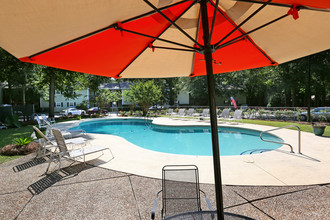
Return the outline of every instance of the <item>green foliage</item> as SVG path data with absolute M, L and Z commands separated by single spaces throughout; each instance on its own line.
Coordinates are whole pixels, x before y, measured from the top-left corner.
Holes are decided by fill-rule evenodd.
M 296 108 L 297 116 L 297 120 L 300 121 L 302 120 L 302 115 L 301 114 L 303 110 L 302 108 Z
M 9 116 L 5 118 L 5 121 L 8 126 L 13 127 L 17 127 L 17 128 L 21 127 L 21 124 L 18 119 L 20 118 L 16 115 L 14 114 L 11 116 Z
M 1 148 L 6 145 L 11 144 L 12 144 L 13 140 L 20 137 L 25 137 L 30 136 L 33 131 L 32 125 L 28 125 L 30 126 L 23 126 L 19 128 L 14 128 L 2 130 L 0 130 L 0 148 Z
M 87 110 L 87 104 L 90 102 L 86 100 L 84 100 L 84 101 L 77 105 L 76 108 L 78 109 Z
M 18 145 L 19 146 L 27 145 L 28 144 L 33 141 L 33 138 L 29 136 L 30 137 L 26 137 L 18 138 L 14 140 L 14 144 Z
M 111 103 L 112 102 L 116 102 L 122 99 L 122 95 L 121 92 L 117 91 L 113 91 L 105 89 L 101 90 L 100 89 L 98 96 L 96 97 L 96 101 L 98 104 L 98 105 L 100 108 L 103 107 L 107 104 Z
M 150 80 L 146 81 L 139 81 L 132 85 L 130 90 L 124 91 L 124 96 L 128 102 L 135 104 L 134 105 L 139 104 L 143 112 L 144 117 L 145 116 L 148 110 L 148 108 L 155 104 L 156 104 L 161 100 L 162 96 L 161 89 L 156 85 L 155 84 L 153 80 Z
M 327 120 L 327 116 L 326 112 L 327 114 L 326 110 L 321 110 L 319 114 L 316 116 L 317 115 L 312 115 L 312 119 L 314 119 L 311 121 L 316 121 L 316 123 L 313 123 L 313 126 L 326 126 L 328 125 Z
M 0 148 L 4 147 L 5 145 L 12 144 L 13 140 L 13 139 L 21 137 L 30 136 L 33 131 L 32 125 L 28 126 L 23 126 L 19 128 L 5 129 L 7 130 L 0 130 Z M 11 160 L 17 158 L 21 156 L 6 156 L 0 155 L 0 164 Z

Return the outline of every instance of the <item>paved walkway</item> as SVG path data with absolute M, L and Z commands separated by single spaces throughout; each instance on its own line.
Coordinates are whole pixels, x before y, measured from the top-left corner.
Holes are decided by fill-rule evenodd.
M 46 171 L 47 164 L 45 159 L 34 160 L 32 154 L 0 165 L 0 172 L 2 176 L 0 180 L 1 189 L 0 194 L 0 219 L 9 220 L 13 219 L 22 220 L 49 219 L 83 219 L 94 220 L 104 219 L 119 220 L 150 219 L 150 213 L 156 193 L 161 189 L 161 180 L 130 174 L 88 165 L 85 167 L 80 164 L 74 165 L 69 169 L 63 169 L 58 173 L 54 172 L 47 176 L 41 175 Z M 279 219 L 320 220 L 329 219 L 330 213 L 330 183 L 306 186 L 223 186 L 223 202 L 225 211 L 250 217 L 254 219 Z M 201 184 L 201 189 L 206 192 L 214 208 L 214 184 Z M 155 216 L 160 220 L 160 205 Z M 203 200 L 202 207 L 206 210 L 206 205 Z
M 277 186 L 300 185 L 319 184 L 330 183 L 330 137 L 318 137 L 311 133 L 302 132 L 301 139 L 301 150 L 302 154 L 298 154 L 298 134 L 297 130 L 282 129 L 270 133 L 277 135 L 287 143 L 291 144 L 295 153 L 290 153 L 290 148 L 285 145 L 276 150 L 259 154 L 232 156 L 221 156 L 221 161 L 222 183 L 229 185 L 264 185 Z M 193 164 L 197 165 L 200 171 L 200 182 L 214 184 L 213 165 L 213 161 L 211 156 L 190 156 L 161 153 L 145 149 L 135 145 L 118 136 L 97 134 L 88 134 L 87 136 L 93 144 L 108 146 L 112 151 L 115 157 L 109 162 L 103 162 L 110 160 L 109 156 L 105 155 L 93 164 L 113 170 L 154 178 L 161 178 L 161 170 L 164 165 L 171 164 Z M 159 125 L 173 125 L 180 126 L 188 125 L 209 126 L 209 121 L 161 118 L 157 118 L 152 122 Z M 273 129 L 273 127 L 248 124 L 219 124 L 219 126 L 226 126 L 243 128 L 264 131 Z M 59 123 L 56 125 L 62 128 L 72 127 L 75 122 Z M 91 159 L 96 156 L 90 156 Z

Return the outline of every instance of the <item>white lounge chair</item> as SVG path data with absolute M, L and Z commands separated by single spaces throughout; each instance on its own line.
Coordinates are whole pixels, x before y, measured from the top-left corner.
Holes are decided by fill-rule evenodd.
M 46 121 L 52 124 L 56 122 L 54 117 L 53 119 L 52 119 L 48 117 L 44 114 L 41 114 L 41 116 L 43 120 L 43 121 L 47 122 Z
M 229 119 L 229 117 L 230 109 L 224 109 L 221 114 L 220 113 L 219 119 L 225 120 Z
M 74 129 L 70 130 L 61 130 L 62 135 L 66 137 L 67 138 L 72 138 L 79 135 L 83 134 L 84 136 L 86 133 L 86 131 L 82 129 Z M 50 136 L 52 135 L 52 134 L 51 130 L 52 132 L 53 127 L 49 121 L 48 120 L 44 121 L 46 125 L 49 130 Z
M 57 147 L 57 145 L 55 140 L 51 140 L 35 126 L 33 126 L 33 129 L 42 137 L 44 141 L 41 141 L 39 138 L 39 148 L 37 149 L 37 153 L 36 157 L 42 157 L 47 155 L 47 150 L 52 151 L 56 151 Z M 68 144 L 77 144 L 75 145 L 81 144 L 85 144 L 87 143 L 87 139 L 79 137 L 78 138 L 74 138 L 65 140 L 65 143 Z
M 168 115 L 172 116 L 174 114 L 173 109 L 168 109 L 168 112 L 167 110 L 166 115 Z
M 41 116 L 37 115 L 33 118 L 37 121 L 38 125 L 38 127 L 41 128 L 47 128 L 47 126 L 45 122 Z
M 111 151 L 108 147 L 98 146 L 91 146 L 75 149 L 69 150 L 60 130 L 56 129 L 52 129 L 52 132 L 56 141 L 59 152 L 56 152 L 52 153 L 46 172 L 47 173 L 52 162 L 58 163 L 58 172 L 61 168 L 61 164 L 62 160 L 71 160 L 82 159 L 84 163 L 85 166 L 86 164 L 86 155 L 93 154 L 93 153 L 102 152 L 102 153 L 101 157 L 105 153 L 102 151 L 108 150 L 112 157 L 113 159 L 113 155 Z M 75 162 L 74 160 L 74 162 L 70 164 L 70 166 Z
M 233 118 L 229 118 L 226 120 L 231 121 L 235 123 L 236 122 L 238 124 L 240 120 L 242 123 L 242 110 L 235 110 Z
M 194 108 L 189 108 L 186 115 L 187 116 L 189 117 L 190 115 L 190 117 L 193 116 L 194 110 Z
M 185 112 L 185 109 L 179 109 L 178 114 L 178 116 L 182 116 L 180 117 L 184 116 Z
M 210 115 L 209 117 L 209 109 L 204 109 L 202 113 L 200 119 L 199 117 L 200 120 L 209 119 Z
M 202 116 L 205 117 L 209 117 L 209 109 L 204 109 L 202 113 Z

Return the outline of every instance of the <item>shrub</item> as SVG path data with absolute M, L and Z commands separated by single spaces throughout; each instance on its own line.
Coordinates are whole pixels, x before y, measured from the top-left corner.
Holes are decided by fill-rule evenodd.
M 22 138 L 18 138 L 14 140 L 14 144 L 18 145 L 19 146 L 27 145 L 28 144 L 33 141 L 33 138 L 31 137 L 24 137 Z

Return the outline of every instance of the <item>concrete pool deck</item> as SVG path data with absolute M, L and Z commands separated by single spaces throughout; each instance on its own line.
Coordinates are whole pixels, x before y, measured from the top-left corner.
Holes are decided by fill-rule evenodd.
M 221 156 L 221 167 L 222 183 L 226 185 L 244 185 L 281 186 L 325 184 L 330 182 L 330 137 L 318 137 L 311 133 L 302 132 L 301 137 L 301 150 L 302 154 L 298 154 L 298 133 L 296 130 L 283 129 L 271 132 L 284 140 L 284 142 L 291 144 L 295 153 L 290 153 L 290 148 L 285 145 L 278 149 L 271 151 L 258 154 L 234 156 Z M 91 159 L 90 164 L 117 171 L 148 177 L 157 178 L 161 178 L 161 170 L 164 165 L 173 164 L 193 164 L 198 166 L 200 175 L 200 182 L 213 184 L 213 161 L 211 156 L 195 156 L 179 155 L 156 152 L 139 147 L 118 136 L 97 134 L 86 134 L 91 144 L 96 145 L 108 146 L 112 151 L 114 158 L 109 155 L 104 155 L 97 159 L 92 155 L 86 159 Z M 210 121 L 166 118 L 155 118 L 152 122 L 159 125 L 180 126 L 208 126 Z M 273 127 L 239 123 L 234 125 L 228 124 L 219 124 L 219 126 L 229 126 L 264 131 L 273 129 Z M 82 121 L 71 121 L 54 125 L 62 129 L 71 127 Z
M 54 171 L 47 175 L 43 175 L 47 167 L 47 158 L 34 159 L 35 153 L 7 162 L 0 165 L 0 171 L 3 177 L 0 181 L 1 188 L 0 193 L 0 219 L 9 220 L 61 219 L 80 219 L 97 220 L 101 219 L 122 220 L 143 220 L 150 219 L 150 215 L 157 192 L 161 189 L 161 180 L 112 170 L 90 165 L 84 166 L 78 163 L 68 168 L 69 161 L 65 161 L 60 172 Z M 224 211 L 249 217 L 253 219 L 271 220 L 290 219 L 322 220 L 329 219 L 330 213 L 330 183 L 304 186 L 234 186 L 222 185 L 223 203 Z M 200 184 L 201 188 L 206 194 L 215 209 L 215 186 L 211 184 Z M 161 199 L 156 210 L 156 220 L 161 219 Z M 205 200 L 201 199 L 202 210 L 208 210 Z

